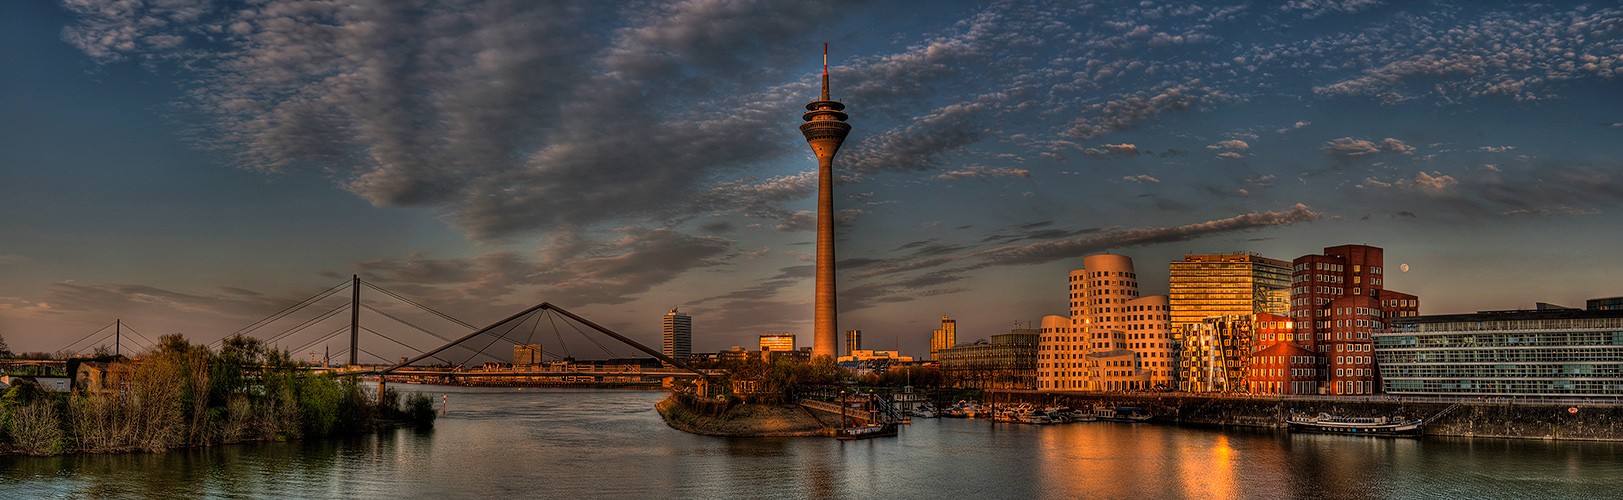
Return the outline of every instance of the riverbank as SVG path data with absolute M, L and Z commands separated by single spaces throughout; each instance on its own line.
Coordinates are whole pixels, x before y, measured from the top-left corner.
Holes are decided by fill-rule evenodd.
M 782 437 L 831 436 L 833 430 L 800 406 L 783 404 L 736 404 L 722 408 L 699 410 L 685 406 L 675 394 L 655 404 L 656 410 L 670 427 L 693 434 L 728 437 Z
M 1167 394 L 1096 394 L 1033 392 L 996 392 L 992 399 L 998 402 L 1024 402 L 1086 408 L 1096 404 L 1140 407 L 1152 412 L 1155 422 L 1201 425 L 1282 428 L 1291 414 L 1316 415 L 1320 413 L 1357 417 L 1402 417 L 1426 419 L 1448 408 L 1451 403 L 1395 401 L 1348 401 L 1206 396 Z M 1623 407 L 1601 405 L 1585 406 L 1515 403 L 1466 403 L 1428 423 L 1423 430 L 1423 435 L 1523 439 L 1607 441 L 1623 441 Z

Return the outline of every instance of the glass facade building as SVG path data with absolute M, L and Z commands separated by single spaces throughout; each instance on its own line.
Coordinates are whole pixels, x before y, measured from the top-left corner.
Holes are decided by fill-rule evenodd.
M 990 341 L 984 340 L 959 345 L 938 351 L 941 370 L 958 387 L 979 388 L 1034 389 L 1036 384 L 1038 340 L 1040 331 L 1036 329 L 1015 329 L 1007 334 L 993 335 Z
M 1388 331 L 1374 333 L 1375 353 L 1384 391 L 1396 395 L 1562 397 L 1623 396 L 1623 310 L 1550 309 L 1394 318 Z
M 1187 326 L 1200 325 L 1204 319 L 1211 317 L 1271 313 L 1282 314 L 1280 302 L 1287 298 L 1291 280 L 1291 264 L 1285 261 L 1246 254 L 1210 254 L 1206 255 L 1185 255 L 1184 260 L 1170 263 L 1169 298 L 1172 331 L 1176 332 Z

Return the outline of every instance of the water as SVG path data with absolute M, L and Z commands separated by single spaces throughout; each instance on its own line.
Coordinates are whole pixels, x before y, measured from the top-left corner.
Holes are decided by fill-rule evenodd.
M 1287 499 L 1527 498 L 1588 499 L 1623 496 L 1623 444 L 1452 438 L 1388 439 L 1138 424 L 1086 423 L 1037 427 L 953 419 L 921 420 L 904 428 L 900 437 L 855 442 L 821 438 L 720 438 L 690 435 L 667 428 L 651 408 L 664 393 L 623 391 L 465 389 L 449 395 L 449 412 L 431 432 L 399 430 L 362 438 L 237 445 L 162 453 L 47 457 L 0 457 L 0 498 L 241 498 L 245 499 L 324 498 L 754 498 Z

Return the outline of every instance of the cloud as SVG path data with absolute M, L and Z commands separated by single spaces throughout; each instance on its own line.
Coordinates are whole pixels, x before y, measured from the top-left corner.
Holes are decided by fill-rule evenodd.
M 1099 158 L 1113 157 L 1118 158 L 1130 158 L 1138 156 L 1141 154 L 1153 154 L 1147 151 L 1139 149 L 1136 145 L 1123 143 L 1124 144 L 1105 144 L 1097 148 L 1089 147 L 1085 148 L 1078 146 L 1077 149 L 1090 157 Z
M 1206 85 L 1197 79 L 1184 82 L 1163 82 L 1157 89 L 1129 94 L 1116 94 L 1106 101 L 1086 106 L 1081 113 L 1084 117 L 1071 121 L 1061 135 L 1075 139 L 1088 139 L 1104 135 L 1111 132 L 1131 128 L 1137 123 L 1166 112 L 1196 109 L 1233 99 L 1230 95 Z
M 1123 177 L 1123 180 L 1132 182 L 1145 183 L 1158 183 L 1161 181 L 1154 177 L 1148 175 L 1140 174 L 1141 175 Z
M 1415 151 L 1414 147 L 1408 145 L 1402 141 L 1392 138 L 1386 138 L 1378 144 L 1367 140 L 1355 139 L 1350 136 L 1329 141 L 1320 149 L 1326 153 L 1335 156 L 1358 157 L 1383 152 L 1389 152 L 1401 154 L 1411 154 Z
M 1306 11 L 1301 15 L 1305 19 L 1313 19 L 1331 13 L 1352 14 L 1381 4 L 1381 0 L 1292 0 L 1279 7 L 1284 11 Z
M 935 177 L 940 180 L 952 181 L 970 178 L 974 178 L 984 181 L 999 177 L 1005 177 L 1032 178 L 1029 170 L 1004 167 L 991 168 L 978 166 L 971 166 L 955 171 L 945 172 Z
M 1245 157 L 1238 153 L 1231 151 L 1227 151 L 1229 152 L 1224 152 L 1217 155 L 1218 157 L 1232 159 L 1241 159 Z
M 1433 191 L 1440 191 L 1454 185 L 1459 184 L 1457 180 L 1450 176 L 1435 172 L 1435 176 L 1420 171 L 1413 180 L 1413 184 L 1421 189 Z
M 1231 151 L 1244 151 L 1250 148 L 1249 144 L 1241 140 L 1224 140 L 1216 144 L 1205 146 L 1209 149 L 1215 150 L 1220 149 Z
M 1520 215 L 1555 216 L 1580 215 L 1591 215 L 1603 213 L 1597 209 L 1578 209 L 1566 206 L 1556 206 L 1558 207 L 1546 208 L 1522 209 L 1502 212 L 1501 215 L 1505 215 L 1509 216 Z
M 1310 122 L 1304 121 L 1297 121 L 1291 126 L 1281 128 L 1276 130 L 1276 132 L 1281 134 L 1306 127 L 1306 126 L 1310 125 Z
M 627 227 L 618 230 L 619 238 L 601 241 L 587 239 L 576 233 L 562 233 L 537 250 L 540 259 L 532 259 L 516 252 L 496 251 L 469 258 L 431 259 L 422 253 L 412 254 L 402 259 L 384 258 L 351 263 L 352 270 L 367 280 L 381 284 L 421 285 L 417 293 L 432 296 L 440 303 L 460 303 L 483 300 L 510 299 L 518 292 L 525 293 L 522 303 L 533 297 L 564 304 L 621 304 L 692 269 L 718 266 L 731 245 L 731 241 L 717 237 L 686 235 L 673 230 Z
M 928 269 L 966 260 L 976 260 L 980 262 L 952 271 L 958 273 L 993 266 L 1038 264 L 1066 258 L 1078 258 L 1091 253 L 1112 249 L 1184 241 L 1223 233 L 1254 230 L 1322 219 L 1324 215 L 1298 203 L 1286 212 L 1256 212 L 1228 218 L 1180 226 L 1104 230 L 1074 240 L 1041 242 L 1024 245 L 1011 245 L 964 254 L 936 257 L 920 260 L 897 260 L 877 264 L 852 278 L 858 280 L 898 273 Z

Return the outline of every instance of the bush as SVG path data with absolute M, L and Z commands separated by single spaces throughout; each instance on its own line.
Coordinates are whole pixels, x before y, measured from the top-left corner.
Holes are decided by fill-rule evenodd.
M 404 412 L 408 420 L 419 428 L 425 428 L 432 427 L 437 417 L 437 413 L 431 397 L 422 393 L 415 393 L 406 399 Z

